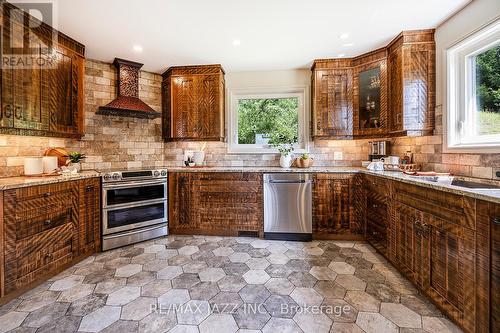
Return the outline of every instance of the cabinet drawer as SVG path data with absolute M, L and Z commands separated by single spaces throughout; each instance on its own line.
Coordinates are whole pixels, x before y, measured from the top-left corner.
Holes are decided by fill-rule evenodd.
M 366 177 L 365 184 L 366 193 L 368 197 L 372 197 L 381 202 L 387 203 L 389 197 L 391 182 L 386 179 L 381 178 L 373 176 L 374 177 Z
M 205 182 L 222 181 L 261 181 L 261 173 L 245 172 L 223 173 L 214 172 L 214 173 L 209 172 L 207 173 L 203 173 L 197 174 L 197 178 L 201 183 Z M 232 182 L 231 184 L 225 184 L 233 186 L 235 185 Z M 209 184 L 211 183 L 206 183 Z
M 19 240 L 28 237 L 64 224 L 72 222 L 72 210 L 71 208 L 52 210 L 43 208 L 39 215 L 28 219 L 18 220 L 16 224 L 16 239 Z
M 475 229 L 475 208 L 474 199 L 460 195 L 431 189 L 423 187 L 400 182 L 394 182 L 393 199 L 423 212 L 428 213 L 455 224 L 473 229 Z
M 34 236 L 15 242 L 11 240 L 6 240 L 5 263 L 5 288 L 7 293 L 24 286 L 28 284 L 72 261 L 76 255 L 77 247 L 77 233 L 73 224 L 69 223 L 51 229 Z

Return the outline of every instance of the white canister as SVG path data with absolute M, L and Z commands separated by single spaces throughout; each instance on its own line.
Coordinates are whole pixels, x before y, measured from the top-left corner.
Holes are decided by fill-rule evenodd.
M 43 175 L 43 161 L 42 157 L 26 157 L 24 160 L 24 174 L 27 176 Z
M 196 166 L 202 166 L 204 161 L 205 156 L 205 152 L 203 151 L 194 151 L 193 154 L 193 160 Z
M 43 162 L 43 173 L 46 174 L 50 174 L 55 173 L 58 167 L 58 160 L 56 156 L 45 156 L 42 158 Z

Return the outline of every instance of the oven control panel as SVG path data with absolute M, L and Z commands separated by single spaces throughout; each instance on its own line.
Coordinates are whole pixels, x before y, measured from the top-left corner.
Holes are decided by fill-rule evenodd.
M 151 170 L 129 171 L 117 171 L 104 173 L 102 176 L 103 182 L 112 182 L 132 180 L 142 180 L 163 178 L 167 178 L 167 169 L 158 169 L 156 170 Z

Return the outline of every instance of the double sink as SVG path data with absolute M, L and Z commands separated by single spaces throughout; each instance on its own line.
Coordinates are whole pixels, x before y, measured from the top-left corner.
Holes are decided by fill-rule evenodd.
M 462 189 L 466 189 L 488 193 L 493 193 L 500 192 L 500 186 L 494 184 L 478 182 L 465 179 L 457 177 L 447 176 L 433 176 L 431 177 L 424 177 L 421 179 L 428 181 L 448 185 L 459 187 Z

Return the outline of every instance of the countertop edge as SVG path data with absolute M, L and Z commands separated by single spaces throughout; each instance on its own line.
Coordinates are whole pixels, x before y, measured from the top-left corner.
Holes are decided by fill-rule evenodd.
M 79 180 L 100 177 L 100 173 L 96 171 L 81 171 L 83 172 L 74 175 L 68 176 L 62 176 L 36 177 L 18 177 L 0 178 L 0 191 L 27 187 L 34 186 L 47 185 L 70 181 L 74 181 Z
M 246 172 L 269 173 L 352 173 L 365 174 L 403 182 L 445 192 L 472 197 L 476 199 L 487 201 L 500 204 L 500 190 L 498 190 L 498 195 L 491 195 L 479 192 L 473 189 L 466 189 L 454 186 L 427 181 L 406 175 L 401 172 L 391 171 L 372 171 L 362 167 L 327 167 L 297 168 L 289 168 L 287 169 L 276 167 L 215 167 L 197 168 L 177 167 L 170 168 L 166 167 L 169 172 Z
M 170 172 L 244 172 L 267 173 L 341 173 L 364 174 L 381 177 L 414 185 L 460 195 L 471 197 L 477 199 L 500 204 L 500 190 L 493 194 L 488 194 L 472 189 L 465 189 L 451 185 L 436 183 L 412 177 L 399 172 L 391 171 L 373 171 L 360 167 L 315 167 L 306 169 L 296 168 L 285 169 L 278 167 L 213 167 L 197 168 L 175 167 L 165 167 Z M 86 170 L 77 175 L 67 176 L 41 177 L 18 177 L 0 178 L 0 191 L 33 186 L 46 185 L 89 178 L 99 177 L 104 173 L 92 170 Z

